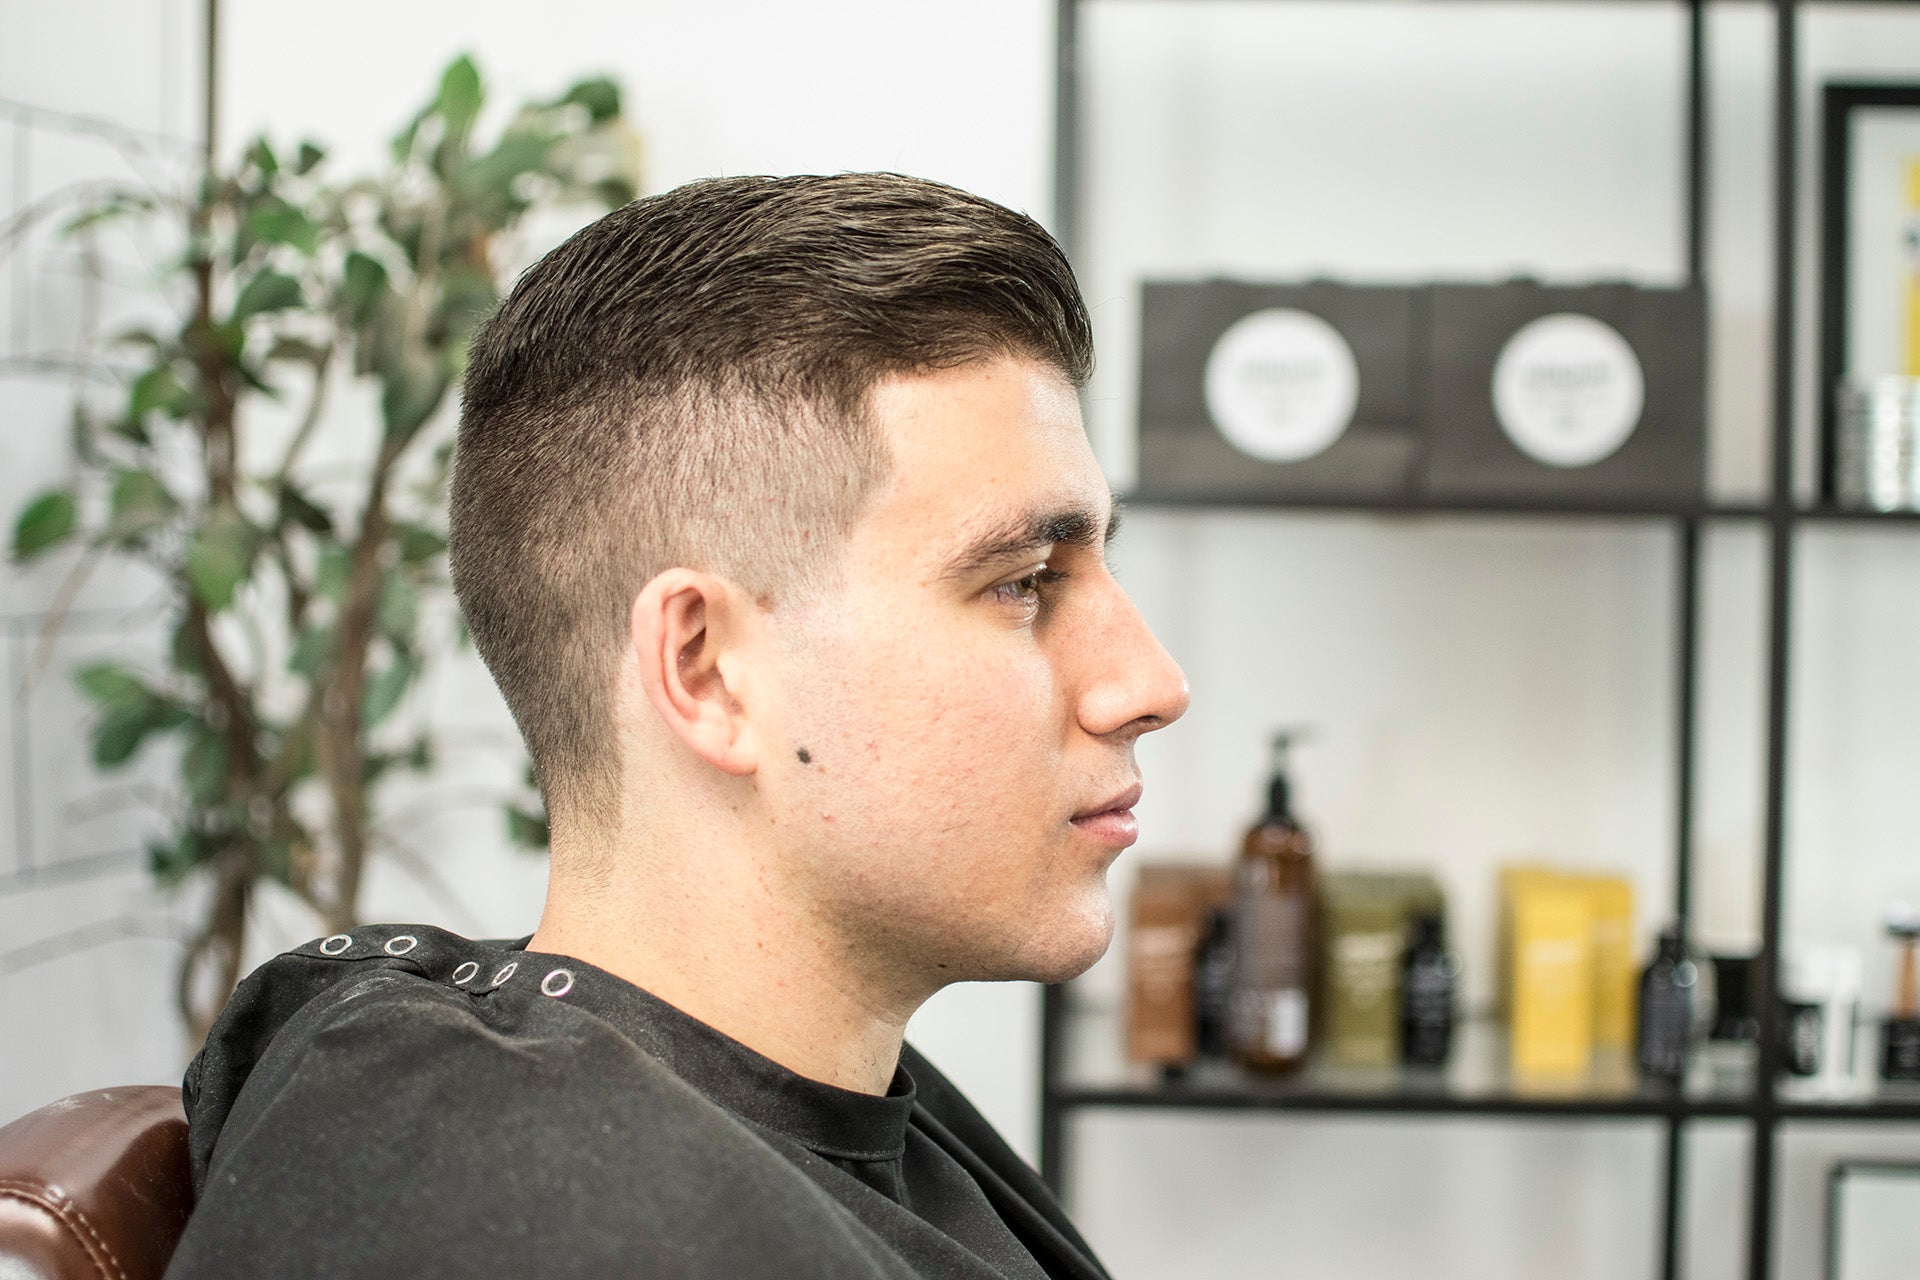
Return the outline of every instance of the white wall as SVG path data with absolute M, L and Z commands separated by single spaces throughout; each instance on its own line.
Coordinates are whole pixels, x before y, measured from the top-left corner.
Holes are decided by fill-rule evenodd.
M 1117 554 L 1121 573 L 1195 685 L 1191 716 L 1144 744 L 1143 859 L 1223 859 L 1254 807 L 1266 727 L 1305 720 L 1321 730 L 1300 760 L 1300 792 L 1334 866 L 1406 861 L 1435 867 L 1447 882 L 1475 998 L 1485 993 L 1490 875 L 1500 860 L 1529 853 L 1634 872 L 1647 931 L 1670 900 L 1672 534 L 1652 525 L 1135 512 Z M 1140 274 L 1209 271 L 1406 279 L 1425 275 L 1676 278 L 1680 272 L 1680 16 L 1664 5 L 1151 4 L 1106 0 L 1086 10 L 1089 236 L 1080 265 L 1100 334 L 1101 370 L 1088 401 L 1097 448 L 1118 483 L 1129 481 L 1135 287 Z M 228 147 L 255 130 L 329 140 L 343 163 L 370 155 L 454 51 L 470 49 L 507 102 L 604 69 L 628 85 L 656 189 L 709 173 L 894 168 L 949 180 L 1046 216 L 1049 182 L 1051 5 L 1040 0 L 567 4 L 340 2 L 324 21 L 261 0 L 228 5 L 221 87 Z M 1078 1128 L 1075 1212 L 1118 1276 L 1624 1276 L 1650 1269 L 1658 1148 L 1653 1125 L 1550 1126 L 1468 1121 L 1213 1119 L 1157 1116 L 1092 1118 Z M 1797 939 L 1871 942 L 1871 922 L 1890 895 L 1920 899 L 1920 865 L 1900 798 L 1917 762 L 1920 540 L 1846 530 L 1807 539 L 1798 633 L 1790 928 Z M 1752 497 L 1764 485 L 1769 334 L 1768 15 L 1743 4 L 1713 11 L 1712 478 L 1720 497 Z M 1711 940 L 1750 945 L 1757 932 L 1764 553 L 1755 531 L 1730 527 L 1708 539 L 1698 913 Z M 0 978 L 0 1113 L 109 1081 L 172 1078 L 180 1049 L 160 1007 L 171 944 L 130 939 Z M 197 6 L 105 0 L 59 8 L 1 1 L 0 69 L 0 94 L 191 136 Z M 501 848 L 489 813 L 428 813 L 416 837 L 459 900 L 451 904 L 391 867 L 369 886 L 369 911 L 497 935 L 531 930 L 544 869 Z M 939 998 L 912 1031 L 1026 1151 L 1034 1149 L 1035 999 L 1026 987 L 969 987 Z M 0 879 L 0 952 L 133 907 L 151 930 L 178 924 L 124 858 L 115 873 Z M 61 812 L 83 793 L 72 705 L 43 687 L 5 751 L 26 749 L 43 863 L 106 840 Z M 1732 1276 L 1738 1268 L 1746 1143 L 1726 1126 L 1707 1126 L 1691 1169 L 1690 1275 Z M 1824 10 L 1808 20 L 1809 84 L 1842 68 L 1920 67 L 1920 21 L 1876 11 Z M 1 437 L 0 510 L 59 470 L 62 383 L 0 376 L 0 405 L 20 429 Z M 1789 1257 L 1808 1258 L 1821 1150 L 1792 1142 L 1781 1217 Z M 499 736 L 508 727 L 482 672 L 450 671 L 432 695 L 444 722 Z M 49 575 L 9 575 L 0 611 L 30 619 L 50 595 Z M 34 312 L 60 310 L 61 282 L 36 280 Z M 1092 1000 L 1118 991 L 1110 960 L 1084 984 Z M 1920 1135 L 1893 1129 L 1876 1142 L 1920 1156 Z M 283 909 L 277 931 L 293 942 L 310 931 Z

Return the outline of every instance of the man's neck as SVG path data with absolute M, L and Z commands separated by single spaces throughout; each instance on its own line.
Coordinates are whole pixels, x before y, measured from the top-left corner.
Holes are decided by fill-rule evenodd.
M 795 915 L 788 906 L 758 899 L 756 893 L 727 892 L 725 875 L 702 877 L 707 883 L 691 888 L 684 881 L 641 885 L 643 877 L 618 873 L 589 890 L 571 888 L 557 865 L 546 908 L 528 949 L 580 959 L 628 981 L 800 1075 L 857 1092 L 884 1095 L 895 1073 L 907 1020 L 921 1000 L 885 991 L 857 969 L 844 942 Z

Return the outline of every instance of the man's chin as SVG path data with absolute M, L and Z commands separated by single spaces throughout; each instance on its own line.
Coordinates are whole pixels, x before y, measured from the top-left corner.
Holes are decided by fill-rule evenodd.
M 1099 909 L 1031 940 L 1023 957 L 1022 972 L 1010 976 L 1046 984 L 1066 982 L 1086 972 L 1106 953 L 1114 937 L 1114 920 L 1110 901 L 1103 897 Z

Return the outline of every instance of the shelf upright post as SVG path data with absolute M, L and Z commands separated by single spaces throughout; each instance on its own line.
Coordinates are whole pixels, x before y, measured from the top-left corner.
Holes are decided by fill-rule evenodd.
M 1072 263 L 1079 246 L 1079 99 L 1078 0 L 1056 0 L 1055 62 L 1054 183 L 1053 231 Z M 1039 1172 L 1061 1202 L 1066 1201 L 1067 1114 L 1059 1095 L 1064 1069 L 1068 995 L 1064 984 L 1049 984 L 1042 987 L 1040 1041 Z
M 1679 519 L 1677 544 L 1674 884 L 1673 916 L 1683 945 L 1691 938 L 1694 803 L 1697 771 L 1697 676 L 1700 603 L 1701 519 L 1691 514 Z M 1705 275 L 1708 175 L 1706 0 L 1687 0 L 1685 248 L 1687 283 L 1700 287 Z M 1684 1228 L 1684 1194 L 1687 1121 L 1678 1107 L 1665 1118 L 1659 1274 L 1663 1280 L 1678 1280 Z
M 1704 0 L 1687 0 L 1688 20 L 1688 64 L 1686 78 L 1687 137 L 1684 144 L 1687 174 L 1685 241 L 1688 283 L 1698 285 L 1704 280 L 1706 251 L 1708 153 L 1706 8 Z
M 1753 1146 L 1750 1184 L 1748 1267 L 1749 1280 L 1770 1280 L 1778 1107 L 1776 1088 L 1780 1059 L 1780 1012 L 1776 997 L 1782 947 L 1782 891 L 1784 868 L 1794 536 L 1794 363 L 1797 320 L 1796 279 L 1798 161 L 1797 0 L 1774 0 L 1776 35 L 1775 138 L 1775 292 L 1772 492 L 1768 512 L 1769 557 L 1767 747 L 1760 953 L 1752 986 L 1759 1019 L 1759 1051 L 1753 1099 Z
M 1078 0 L 1056 0 L 1054 162 L 1053 169 L 1054 191 L 1053 230 L 1056 238 L 1067 252 L 1070 263 L 1081 248 L 1079 239 L 1079 100 Z
M 1677 577 L 1676 734 L 1675 842 L 1674 847 L 1675 870 L 1673 914 L 1683 945 L 1691 936 L 1691 914 L 1694 798 L 1696 782 L 1697 702 L 1697 661 L 1700 599 L 1701 519 L 1690 515 L 1679 520 Z M 1665 1117 L 1660 1275 L 1663 1280 L 1677 1280 L 1680 1274 L 1681 1241 L 1684 1230 L 1684 1201 L 1686 1116 L 1679 1107 Z

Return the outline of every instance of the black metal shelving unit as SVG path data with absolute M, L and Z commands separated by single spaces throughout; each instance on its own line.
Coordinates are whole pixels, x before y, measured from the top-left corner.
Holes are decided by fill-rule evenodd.
M 1876 513 L 1802 504 L 1795 499 L 1795 366 L 1800 228 L 1799 23 L 1801 9 L 1827 0 L 1766 0 L 1774 16 L 1773 211 L 1774 333 L 1770 384 L 1772 463 L 1768 498 L 1760 503 L 1657 505 L 1512 501 L 1490 503 L 1217 497 L 1204 500 L 1136 492 L 1126 499 L 1134 507 L 1360 514 L 1387 517 L 1517 517 L 1655 522 L 1673 527 L 1677 575 L 1675 713 L 1675 897 L 1670 910 L 1685 934 L 1692 916 L 1702 529 L 1729 522 L 1760 526 L 1767 540 L 1765 770 L 1760 949 L 1753 994 L 1763 1012 L 1757 1069 L 1749 1089 L 1701 1094 L 1640 1087 L 1602 1093 L 1539 1095 L 1495 1084 L 1471 1089 L 1384 1083 L 1368 1088 L 1343 1087 L 1322 1079 L 1269 1083 L 1234 1076 L 1122 1085 L 1074 1083 L 1067 1071 L 1072 1012 L 1065 987 L 1044 989 L 1041 1036 L 1041 1173 L 1064 1192 L 1071 1115 L 1078 1111 L 1163 1109 L 1282 1114 L 1370 1114 L 1658 1122 L 1664 1125 L 1664 1173 L 1657 1210 L 1662 1224 L 1655 1273 L 1664 1280 L 1678 1277 L 1687 1127 L 1694 1120 L 1743 1121 L 1753 1133 L 1745 1269 L 1751 1280 L 1773 1280 L 1777 1139 L 1782 1122 L 1920 1122 L 1920 1092 L 1838 1102 L 1796 1099 L 1779 1093 L 1779 1009 L 1773 997 L 1777 957 L 1781 954 L 1787 799 L 1787 748 L 1796 538 L 1804 528 L 1849 526 L 1920 530 L 1920 513 Z M 1684 227 L 1688 279 L 1703 280 L 1708 224 L 1706 0 L 1647 0 L 1678 5 L 1688 18 L 1683 146 L 1686 169 Z M 1070 253 L 1080 245 L 1080 10 L 1098 0 L 1057 0 L 1055 228 Z M 1911 7 L 1917 0 L 1881 0 L 1885 7 Z

